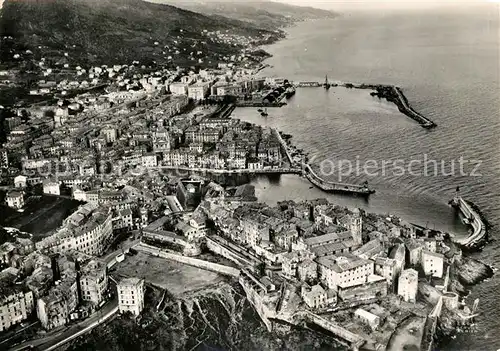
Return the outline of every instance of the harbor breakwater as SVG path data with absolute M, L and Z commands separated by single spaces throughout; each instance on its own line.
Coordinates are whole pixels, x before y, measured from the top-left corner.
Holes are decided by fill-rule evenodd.
M 373 90 L 369 95 L 380 98 L 384 98 L 388 101 L 393 103 L 398 107 L 399 111 L 419 123 L 424 129 L 431 129 L 437 127 L 437 124 L 428 118 L 416 111 L 410 104 L 403 92 L 401 88 L 394 85 L 378 84 L 370 84 L 346 82 L 336 82 L 328 85 L 332 87 L 343 87 L 349 89 L 368 89 Z M 295 83 L 295 87 L 310 88 L 320 87 L 323 85 L 318 82 L 311 82 L 299 82 Z
M 451 205 L 459 210 L 463 218 L 463 222 L 467 225 L 472 226 L 472 233 L 466 238 L 458 242 L 461 246 L 467 249 L 474 249 L 478 248 L 484 244 L 487 239 L 487 226 L 479 212 L 477 208 L 467 201 L 460 197 L 456 197 L 450 201 Z

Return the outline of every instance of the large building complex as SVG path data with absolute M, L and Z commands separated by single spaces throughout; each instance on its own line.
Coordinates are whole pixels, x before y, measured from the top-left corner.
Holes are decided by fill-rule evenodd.
M 341 254 L 343 255 L 321 257 L 317 259 L 320 277 L 325 283 L 328 288 L 332 289 L 336 289 L 339 287 L 349 287 L 365 283 L 370 275 L 374 275 L 374 261 L 363 259 L 350 254 Z
M 53 235 L 45 238 L 36 244 L 36 249 L 56 253 L 63 253 L 75 250 L 91 255 L 97 256 L 102 254 L 112 236 L 112 214 L 108 207 L 99 207 L 89 203 L 82 206 L 74 213 L 64 221 L 63 226 Z

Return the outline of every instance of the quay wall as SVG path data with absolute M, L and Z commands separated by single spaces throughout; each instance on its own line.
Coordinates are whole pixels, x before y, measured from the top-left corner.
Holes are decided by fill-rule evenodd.
M 142 243 L 136 248 L 139 250 L 150 254 L 159 257 L 185 264 L 193 266 L 199 268 L 234 277 L 239 277 L 240 274 L 240 270 L 235 268 L 211 262 L 190 257 L 188 257 L 164 251 L 153 246 Z
M 155 169 L 160 170 L 174 170 L 190 172 L 198 172 L 218 174 L 227 174 L 231 175 L 238 174 L 301 174 L 302 170 L 298 168 L 282 168 L 254 169 L 244 168 L 246 169 L 232 169 L 234 170 L 222 169 L 202 168 L 194 167 L 172 166 L 163 165 L 155 168 Z
M 347 82 L 337 82 L 331 86 L 339 86 L 347 88 L 364 89 L 370 89 L 378 91 L 371 94 L 373 96 L 377 96 L 386 98 L 389 101 L 394 103 L 402 113 L 419 123 L 422 127 L 430 129 L 438 126 L 434 122 L 424 116 L 413 109 L 408 100 L 399 87 L 393 85 L 381 84 L 370 84 Z M 317 82 L 299 82 L 295 85 L 298 87 L 317 87 L 321 86 L 321 83 Z
M 305 176 L 312 184 L 325 191 L 341 192 L 368 195 L 374 192 L 374 191 L 363 185 L 352 184 L 346 183 L 338 183 L 326 181 L 316 174 L 312 168 L 309 164 L 303 164 L 304 174 Z
M 422 115 L 414 110 L 410 105 L 407 99 L 402 92 L 400 88 L 392 86 L 392 88 L 397 98 L 396 104 L 400 110 L 402 112 L 419 123 L 426 128 L 431 128 L 437 125 L 432 121 Z
M 280 101 L 283 99 L 284 95 L 277 99 L 278 102 L 268 103 L 270 102 L 254 101 L 238 101 L 236 104 L 237 107 L 281 107 L 286 105 L 286 103 Z
M 280 143 L 285 152 L 287 157 L 290 164 L 291 166 L 293 163 L 292 158 L 289 152 L 288 147 L 286 143 L 282 138 L 280 134 L 275 127 L 272 130 L 273 133 Z
M 320 87 L 321 85 L 321 83 L 313 81 L 307 82 L 303 81 L 305 82 L 300 82 L 296 83 L 296 86 L 299 87 Z

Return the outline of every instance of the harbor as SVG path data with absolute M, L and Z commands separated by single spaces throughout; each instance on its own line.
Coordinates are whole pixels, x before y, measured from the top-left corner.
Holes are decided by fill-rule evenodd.
M 376 84 L 370 84 L 347 82 L 335 81 L 331 83 L 326 76 L 324 83 L 312 81 L 301 81 L 294 83 L 295 86 L 301 88 L 315 88 L 322 87 L 326 90 L 328 90 L 332 87 L 342 87 L 350 89 L 369 89 L 374 91 L 369 94 L 380 99 L 384 98 L 388 101 L 393 103 L 398 107 L 399 111 L 419 123 L 424 129 L 431 129 L 437 127 L 437 124 L 428 118 L 416 111 L 410 104 L 407 98 L 404 94 L 401 88 L 394 85 Z
M 376 192 L 374 190 L 369 188 L 367 183 L 361 185 L 337 182 L 330 182 L 320 177 L 312 168 L 308 163 L 303 161 L 307 158 L 302 152 L 297 150 L 292 153 L 289 149 L 294 146 L 284 141 L 280 133 L 274 129 L 275 134 L 279 141 L 286 155 L 288 160 L 292 166 L 292 169 L 296 170 L 299 169 L 301 175 L 307 179 L 313 185 L 325 192 L 350 194 L 355 195 L 368 196 Z

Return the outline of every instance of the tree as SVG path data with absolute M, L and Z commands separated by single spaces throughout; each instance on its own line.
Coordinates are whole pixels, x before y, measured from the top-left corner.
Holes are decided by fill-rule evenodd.
M 256 265 L 256 270 L 259 275 L 264 276 L 265 274 L 265 270 L 266 266 L 265 262 L 261 262 Z

